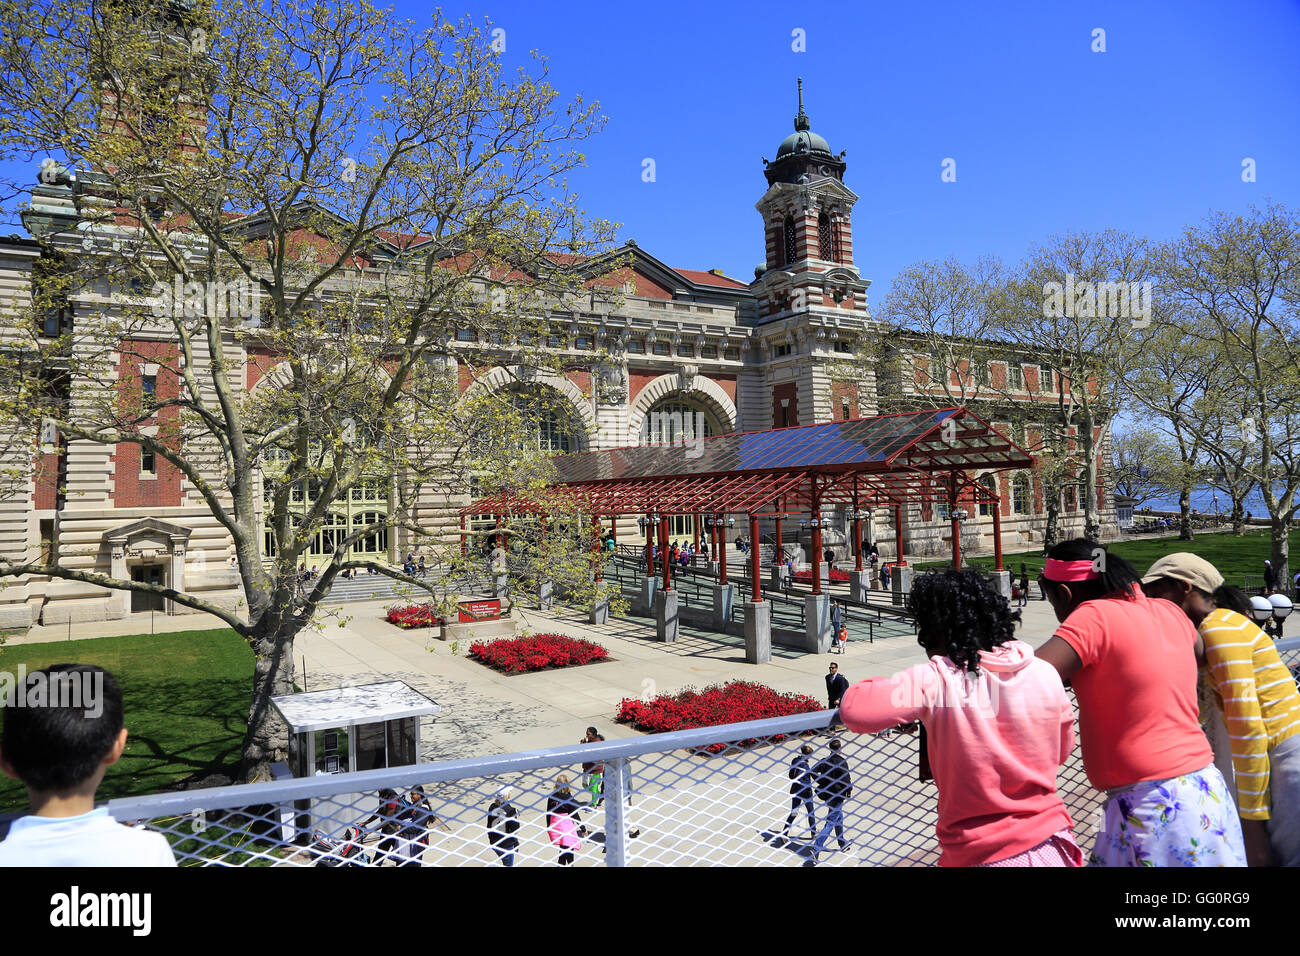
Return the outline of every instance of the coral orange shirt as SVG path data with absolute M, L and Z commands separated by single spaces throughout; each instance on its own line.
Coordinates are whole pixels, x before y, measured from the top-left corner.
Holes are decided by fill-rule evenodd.
M 1070 678 L 1078 703 L 1082 757 L 1090 782 L 1105 791 L 1143 781 L 1167 779 L 1203 769 L 1214 760 L 1208 741 L 1198 722 L 1196 631 L 1180 607 L 1167 600 L 1146 598 L 1136 587 L 1128 598 L 1104 598 L 1087 601 L 1077 607 L 1055 632 L 1077 653 L 1083 666 Z

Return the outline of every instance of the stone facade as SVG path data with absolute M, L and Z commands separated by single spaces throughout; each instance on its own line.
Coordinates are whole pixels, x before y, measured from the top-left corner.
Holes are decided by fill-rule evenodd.
M 568 450 L 604 449 L 700 433 L 759 430 L 889 412 L 872 371 L 846 382 L 833 372 L 872 327 L 867 288 L 853 259 L 851 215 L 857 196 L 842 182 L 846 164 L 812 131 L 801 101 L 794 131 L 765 170 L 768 188 L 757 201 L 765 259 L 750 282 L 707 271 L 672 267 L 630 241 L 623 247 L 623 304 L 618 308 L 555 312 L 551 318 L 569 331 L 558 346 L 566 354 L 567 375 L 540 375 L 535 383 L 560 393 L 571 413 L 547 438 Z M 209 512 L 197 490 L 165 461 L 144 463 L 137 447 L 63 441 L 44 448 L 24 488 L 0 501 L 0 556 L 34 560 L 57 528 L 63 566 L 155 581 L 234 607 L 241 599 L 230 538 Z M 44 251 L 56 249 L 70 261 L 89 253 L 76 228 L 80 198 L 75 181 L 37 185 L 26 222 L 36 239 L 0 239 L 0 309 L 21 310 L 29 304 L 34 264 Z M 141 609 L 139 598 L 78 582 L 31 576 L 7 581 L 0 591 L 0 628 L 119 618 Z M 164 372 L 176 346 L 162 330 L 134 341 L 99 383 L 72 382 L 69 401 L 89 400 L 95 388 L 136 388 L 148 376 L 161 395 L 175 386 Z M 251 390 L 275 374 L 276 358 L 246 336 L 223 343 L 234 386 Z M 913 553 L 946 550 L 949 523 L 919 507 L 908 507 L 904 520 L 904 547 Z M 105 289 L 78 292 L 61 321 L 77 329 L 113 315 L 115 296 Z M 1007 547 L 1041 538 L 1041 499 L 1035 499 L 1026 515 L 1013 515 L 1004 495 L 1004 536 Z M 424 524 L 454 537 L 460 528 L 455 510 L 465 502 L 431 498 L 419 510 Z M 886 559 L 893 558 L 892 512 L 880 508 L 872 531 Z M 462 373 L 462 388 L 501 388 L 514 379 L 501 367 L 477 378 Z M 828 514 L 826 540 L 843 548 L 848 524 L 843 513 Z M 990 547 L 991 518 L 968 521 L 970 544 Z M 463 369 L 477 357 L 473 342 L 452 342 Z M 620 521 L 620 540 L 637 541 L 635 517 Z M 386 558 L 396 560 L 408 543 L 392 534 Z M 692 519 L 683 515 L 671 537 L 690 537 Z M 1081 513 L 1062 515 L 1065 530 L 1081 529 Z M 166 614 L 186 611 L 166 601 Z M 1100 490 L 1112 519 L 1109 492 Z

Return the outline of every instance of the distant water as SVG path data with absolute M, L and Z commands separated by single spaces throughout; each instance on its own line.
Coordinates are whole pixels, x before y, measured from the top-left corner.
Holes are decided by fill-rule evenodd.
M 1231 510 L 1231 499 L 1225 492 L 1205 485 L 1195 487 L 1190 497 L 1190 506 L 1198 512 L 1206 514 L 1229 514 Z M 1267 513 L 1260 488 L 1255 488 L 1245 497 L 1243 505 L 1245 511 L 1251 512 L 1255 518 L 1265 517 Z M 1177 511 L 1179 506 L 1177 493 L 1149 499 L 1140 507 L 1158 510 Z M 1283 489 L 1280 483 L 1277 487 L 1278 494 Z

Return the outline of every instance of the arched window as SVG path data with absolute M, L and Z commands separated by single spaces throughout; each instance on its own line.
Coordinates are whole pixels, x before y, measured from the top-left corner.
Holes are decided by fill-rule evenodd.
M 657 444 L 670 444 L 705 438 L 720 433 L 721 429 L 711 415 L 700 405 L 671 398 L 657 402 L 647 414 L 641 429 L 641 443 L 646 445 Z
M 545 452 L 568 453 L 580 450 L 580 443 L 571 418 L 559 408 L 555 396 L 517 392 L 511 399 L 512 403 L 532 427 L 537 448 Z
M 838 262 L 840 258 L 838 245 L 838 236 L 835 222 L 828 212 L 823 211 L 819 216 L 818 224 L 819 230 L 819 255 L 822 260 Z
M 784 264 L 790 264 L 796 261 L 798 257 L 795 226 L 793 218 L 787 216 L 784 221 L 783 234 L 784 232 Z
M 1023 515 L 1030 513 L 1030 480 L 1028 474 L 1020 473 L 1014 477 L 1011 488 L 1011 505 L 1010 509 L 1012 514 Z
M 981 485 L 993 495 L 998 495 L 998 486 L 995 478 L 989 474 L 979 479 Z M 979 504 L 979 515 L 986 518 L 992 514 L 992 509 L 999 505 L 996 503 L 982 500 Z

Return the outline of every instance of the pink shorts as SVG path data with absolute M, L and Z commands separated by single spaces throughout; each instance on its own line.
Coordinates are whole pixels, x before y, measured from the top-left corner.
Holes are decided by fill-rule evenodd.
M 1078 867 L 1082 865 L 1082 852 L 1073 839 L 1069 828 L 1058 832 L 1041 843 L 1012 857 L 980 865 L 986 867 Z

